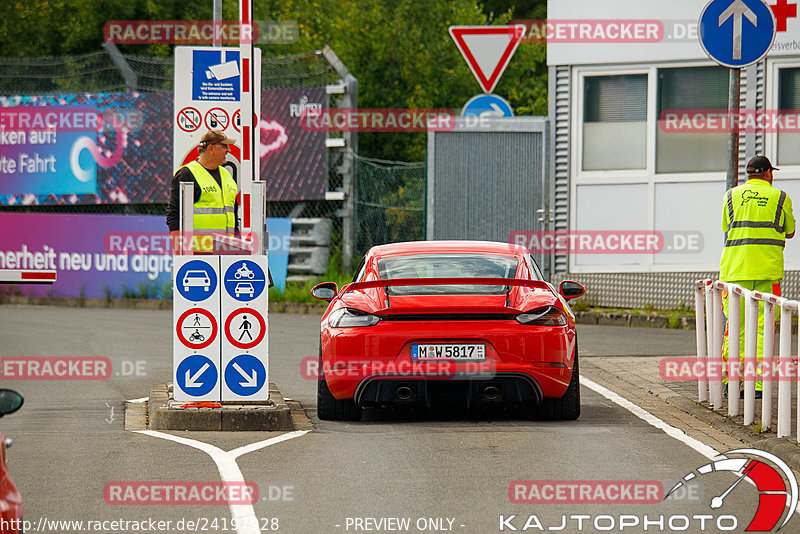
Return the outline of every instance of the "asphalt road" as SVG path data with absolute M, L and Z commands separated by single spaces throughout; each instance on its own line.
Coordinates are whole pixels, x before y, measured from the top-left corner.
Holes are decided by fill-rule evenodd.
M 285 396 L 301 401 L 316 427 L 310 433 L 239 456 L 237 463 L 245 480 L 258 485 L 260 498 L 254 508 L 261 530 L 293 533 L 386 532 L 451 532 L 476 533 L 521 530 L 529 522 L 528 531 L 560 527 L 565 520 L 564 532 L 595 532 L 628 520 L 627 532 L 641 532 L 645 514 L 668 531 L 669 521 L 680 527 L 687 516 L 689 533 L 702 531 L 693 514 L 710 516 L 710 497 L 721 495 L 737 479 L 728 473 L 712 473 L 680 500 L 645 504 L 513 503 L 508 492 L 514 481 L 657 481 L 667 490 L 687 473 L 708 462 L 708 458 L 586 387 L 582 388 L 583 410 L 578 422 L 544 422 L 517 420 L 500 413 L 456 413 L 449 417 L 379 413 L 358 424 L 316 420 L 314 381 L 302 377 L 303 358 L 317 356 L 318 317 L 274 314 L 270 318 L 271 379 Z M 24 515 L 36 533 L 40 520 L 173 521 L 168 529 L 102 526 L 97 532 L 232 532 L 232 509 L 225 505 L 111 505 L 103 489 L 130 481 L 219 482 L 220 471 L 207 453 L 190 446 L 125 430 L 121 419 L 125 400 L 147 396 L 152 383 L 171 381 L 171 312 L 135 310 L 104 310 L 1 306 L 0 311 L 0 358 L 34 356 L 85 356 L 109 358 L 113 371 L 108 379 L 87 381 L 3 380 L 2 385 L 23 391 L 27 399 L 22 411 L 0 420 L 0 429 L 15 440 L 9 455 L 12 474 L 24 498 Z M 689 355 L 694 348 L 694 332 L 612 327 L 580 326 L 579 336 L 582 355 Z M 171 432 L 175 436 L 212 444 L 224 452 L 283 434 L 250 432 L 231 433 Z M 742 484 L 724 500 L 726 509 L 739 509 L 743 518 L 751 518 L 757 504 L 755 488 Z M 60 525 L 38 532 L 79 532 L 76 526 Z M 143 375 L 125 375 L 137 367 Z

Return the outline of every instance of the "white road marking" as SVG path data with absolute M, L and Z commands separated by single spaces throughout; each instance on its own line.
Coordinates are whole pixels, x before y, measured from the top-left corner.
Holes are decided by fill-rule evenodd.
M 149 397 L 143 397 L 141 398 L 133 399 L 126 401 L 129 403 L 143 403 L 148 401 L 149 399 Z
M 581 376 L 580 383 L 619 405 L 632 413 L 649 424 L 661 430 L 671 437 L 677 439 L 709 459 L 714 459 L 718 457 L 720 453 L 711 447 L 688 435 L 684 432 L 666 423 L 642 408 L 612 391 L 600 385 L 585 377 Z
M 176 436 L 156 431 L 144 430 L 134 432 L 172 441 L 198 449 L 209 455 L 215 463 L 219 471 L 223 483 L 230 483 L 245 484 L 244 479 L 235 459 L 244 454 L 258 450 L 268 446 L 301 436 L 309 432 L 308 430 L 291 432 L 272 438 L 237 448 L 227 452 L 213 445 L 191 439 Z M 240 505 L 229 504 L 232 520 L 236 520 L 236 534 L 261 534 L 259 523 L 252 504 Z
M 663 431 L 668 435 L 682 442 L 711 460 L 718 459 L 721 454 L 711 447 L 687 435 L 681 430 L 671 426 L 642 408 L 614 392 L 584 377 L 580 377 L 581 385 L 585 386 L 591 389 L 615 403 L 626 409 L 649 424 Z M 748 478 L 747 482 L 754 486 L 754 482 Z M 800 507 L 794 512 L 800 516 Z M 791 504 L 787 502 L 786 507 Z

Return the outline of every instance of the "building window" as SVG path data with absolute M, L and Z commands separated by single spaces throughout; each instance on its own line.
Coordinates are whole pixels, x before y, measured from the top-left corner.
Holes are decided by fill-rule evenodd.
M 780 68 L 778 76 L 778 83 L 779 87 L 778 104 L 781 116 L 800 114 L 800 68 Z M 800 133 L 797 132 L 796 127 L 792 127 L 790 131 L 781 131 L 783 120 L 779 121 L 777 140 L 777 164 L 794 165 L 800 164 L 800 151 L 798 147 L 800 143 Z M 786 124 L 796 125 L 796 121 L 788 120 Z
M 676 131 L 672 128 L 668 128 L 662 119 L 666 113 L 678 113 L 678 115 L 690 115 L 697 111 L 716 111 L 720 117 L 727 116 L 728 101 L 729 73 L 727 68 L 716 66 L 708 67 L 668 68 L 658 69 L 658 115 L 659 123 L 656 134 L 656 173 L 665 173 L 723 171 L 727 169 L 728 154 L 727 143 L 728 134 L 724 132 L 693 132 L 690 124 L 685 131 Z
M 647 123 L 647 74 L 637 74 L 635 75 L 591 76 L 584 77 L 583 147 L 582 169 L 587 171 L 598 170 L 646 169 Z

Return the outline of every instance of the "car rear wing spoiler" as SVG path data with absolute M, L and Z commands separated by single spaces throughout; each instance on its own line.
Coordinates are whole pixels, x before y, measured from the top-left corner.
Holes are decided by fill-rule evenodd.
M 409 278 L 367 281 L 350 283 L 341 290 L 347 292 L 376 288 L 396 286 L 427 286 L 450 285 L 477 285 L 506 286 L 516 286 L 543 289 L 550 289 L 546 282 L 542 281 L 507 278 L 476 277 L 474 278 L 457 277 L 453 278 Z

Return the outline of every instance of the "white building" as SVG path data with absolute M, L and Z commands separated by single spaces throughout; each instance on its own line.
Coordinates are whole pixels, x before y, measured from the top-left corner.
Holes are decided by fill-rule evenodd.
M 551 171 L 555 186 L 554 205 L 556 230 L 585 231 L 656 231 L 665 234 L 663 251 L 653 254 L 583 254 L 555 257 L 555 276 L 583 281 L 601 305 L 632 307 L 650 303 L 658 307 L 675 307 L 680 301 L 692 305 L 692 281 L 718 275 L 723 239 L 721 221 L 728 155 L 725 111 L 728 107 L 729 71 L 708 58 L 697 38 L 697 25 L 705 0 L 549 0 L 548 5 L 548 33 L 547 56 L 550 83 Z M 750 128 L 740 134 L 739 163 L 740 183 L 745 180 L 744 165 L 754 154 L 765 154 L 780 171 L 775 171 L 775 186 L 786 191 L 794 201 L 795 216 L 800 218 L 800 23 L 796 0 L 770 0 L 778 31 L 767 58 L 741 71 L 740 103 L 743 121 L 759 120 L 766 128 Z M 800 238 L 787 242 L 783 295 L 800 297 Z M 692 243 L 686 239 L 702 239 L 698 251 L 675 250 Z M 755 116 L 755 111 L 766 111 L 765 116 Z

